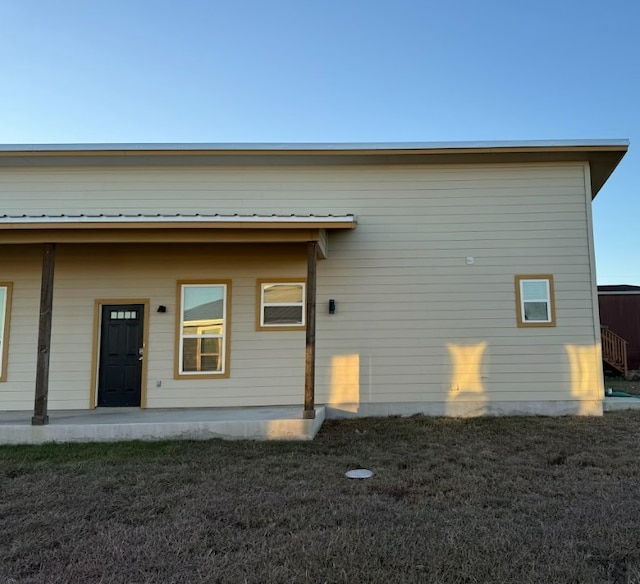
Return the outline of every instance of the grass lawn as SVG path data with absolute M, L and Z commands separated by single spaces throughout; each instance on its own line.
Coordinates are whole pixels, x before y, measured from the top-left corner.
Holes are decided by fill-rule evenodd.
M 377 419 L 327 422 L 316 440 L 308 443 L 200 442 L 134 443 L 0 447 L 0 583 L 15 583 L 325 583 L 566 583 L 640 583 L 640 412 L 617 412 L 598 418 Z M 372 479 L 357 481 L 346 479 L 343 472 L 361 466 L 375 471 Z

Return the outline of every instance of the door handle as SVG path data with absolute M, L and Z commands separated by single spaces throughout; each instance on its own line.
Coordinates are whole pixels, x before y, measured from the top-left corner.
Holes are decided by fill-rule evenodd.
M 143 359 L 144 348 L 142 346 L 138 351 L 139 356 L 138 360 L 140 361 L 144 360 Z

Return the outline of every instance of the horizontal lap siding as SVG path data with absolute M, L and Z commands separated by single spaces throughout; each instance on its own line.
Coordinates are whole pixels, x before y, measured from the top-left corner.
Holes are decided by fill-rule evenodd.
M 57 250 L 53 318 L 49 405 L 51 410 L 89 408 L 93 336 L 94 303 L 96 299 L 149 299 L 148 407 L 205 407 L 251 405 L 289 404 L 301 401 L 304 375 L 304 332 L 256 332 L 255 327 L 256 277 L 304 277 L 306 250 L 303 244 L 290 248 L 276 244 L 247 251 L 247 246 L 185 245 L 174 247 L 141 245 L 77 246 L 59 245 Z M 176 281 L 191 279 L 232 279 L 231 379 L 173 379 L 176 306 Z M 25 270 L 4 270 L 3 277 L 14 282 L 14 308 L 12 318 L 8 382 L 0 385 L 0 410 L 29 409 L 33 404 L 39 294 L 40 249 L 35 247 L 28 257 L 22 255 L 28 272 L 38 275 L 27 282 L 24 278 Z M 8 248 L 0 248 L 0 262 L 4 267 Z M 167 307 L 167 313 L 157 313 L 159 304 Z
M 90 255 L 71 246 L 64 248 L 58 271 L 60 286 L 65 282 L 65 294 L 58 304 L 58 313 L 71 310 L 83 303 L 85 312 L 92 311 L 94 298 L 150 298 L 148 362 L 148 407 L 218 406 L 223 405 L 259 405 L 295 403 L 299 396 L 295 394 L 302 382 L 304 351 L 303 332 L 286 332 L 272 343 L 269 334 L 255 331 L 255 274 L 267 277 L 302 277 L 305 272 L 305 248 L 301 244 L 290 248 L 279 245 L 259 247 L 206 245 L 148 246 L 142 245 L 132 255 L 130 246 L 92 247 Z M 231 312 L 230 379 L 173 379 L 176 307 L 176 280 L 232 280 Z M 74 339 L 76 325 L 59 334 L 57 347 L 74 347 L 87 353 L 88 338 Z M 86 395 L 86 374 L 84 385 L 80 377 L 69 380 L 59 356 L 55 363 L 60 363 L 58 377 L 53 376 L 52 389 L 77 382 L 78 395 Z M 166 314 L 155 311 L 160 304 L 167 307 Z M 245 339 L 254 339 L 256 347 L 252 347 Z M 161 381 L 161 388 L 156 387 L 156 381 Z
M 41 273 L 40 267 L 42 254 L 38 246 L 9 246 L 0 246 L 0 281 L 13 282 L 13 288 L 11 312 L 9 323 L 9 349 L 7 365 L 7 381 L 0 383 L 0 410 L 22 410 L 32 408 L 34 401 L 35 368 L 37 352 L 37 339 Z
M 460 180 L 458 174 L 474 176 L 470 169 L 451 175 L 449 190 L 440 181 L 425 180 L 421 198 L 416 200 L 414 187 L 404 192 L 400 182 L 393 185 L 387 198 L 367 199 L 368 209 L 359 216 L 358 238 L 342 232 L 331 238 L 331 259 L 319 267 L 320 297 L 336 297 L 339 313 L 331 318 L 320 312 L 319 338 L 323 400 L 339 404 L 355 393 L 360 402 L 487 400 L 519 401 L 538 400 L 599 399 L 602 391 L 598 384 L 599 364 L 595 342 L 584 171 L 581 165 L 478 172 L 478 180 Z M 555 277 L 557 328 L 519 329 L 516 325 L 514 278 L 515 274 L 550 273 Z M 475 265 L 466 265 L 466 256 L 473 256 Z M 379 176 L 377 188 L 386 182 Z
M 5 213 L 276 213 L 355 214 L 359 221 L 356 230 L 331 233 L 328 260 L 318 263 L 318 325 L 317 402 L 336 402 L 355 395 L 358 402 L 439 401 L 464 398 L 450 389 L 462 374 L 454 368 L 450 344 L 472 352 L 471 346 L 486 343 L 478 373 L 483 397 L 503 400 L 576 399 L 578 389 L 591 385 L 590 400 L 599 397 L 593 382 L 600 364 L 595 357 L 593 315 L 584 172 L 582 164 L 442 167 L 227 168 L 69 169 L 0 172 Z M 300 404 L 304 374 L 304 334 L 299 332 L 255 332 L 255 277 L 305 275 L 304 250 L 273 249 L 268 246 L 219 246 L 204 256 L 184 245 L 164 248 L 98 246 L 86 250 L 70 247 L 61 252 L 56 282 L 52 368 L 52 404 L 86 406 L 92 331 L 93 300 L 98 297 L 150 298 L 149 406 Z M 233 280 L 231 378 L 227 380 L 172 380 L 176 279 L 217 278 Z M 524 330 L 516 328 L 514 275 L 551 272 L 555 279 L 557 328 Z M 11 347 L 10 366 L 29 368 L 27 315 L 14 325 L 26 335 L 19 348 Z M 37 309 L 38 266 L 29 295 Z M 330 297 L 337 301 L 337 313 L 329 316 L 326 306 Z M 168 307 L 167 315 L 154 312 L 160 303 Z M 466 256 L 474 256 L 475 265 L 465 265 Z

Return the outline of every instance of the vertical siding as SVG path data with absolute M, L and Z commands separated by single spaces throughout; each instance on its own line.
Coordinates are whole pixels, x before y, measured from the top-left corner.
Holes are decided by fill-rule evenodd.
M 478 401 L 599 400 L 589 253 L 583 164 L 533 165 L 343 167 L 62 169 L 1 171 L 0 182 L 4 212 L 29 213 L 131 212 L 150 213 L 356 213 L 358 229 L 329 235 L 329 259 L 319 262 L 317 400 L 358 412 L 362 404 Z M 88 407 L 94 298 L 150 298 L 149 407 L 258 405 L 301 403 L 303 388 L 304 334 L 299 332 L 255 332 L 255 279 L 261 277 L 304 277 L 304 245 L 260 246 L 60 246 L 56 278 L 50 407 Z M 176 280 L 190 278 L 233 279 L 231 377 L 226 380 L 172 380 Z M 0 386 L 0 408 L 31 407 L 40 258 L 35 247 L 17 252 L 34 259 L 9 263 L 0 278 L 15 282 L 8 382 Z M 555 280 L 557 328 L 517 329 L 514 275 L 552 272 Z M 337 299 L 337 314 L 328 315 L 328 299 Z M 169 307 L 166 315 L 154 312 L 159 303 Z
M 623 338 L 628 342 L 627 349 L 628 369 L 633 370 L 640 369 L 640 295 L 634 294 L 627 295 L 623 294 L 603 294 L 598 297 L 599 302 L 600 320 L 603 326 L 607 326 L 610 330 Z

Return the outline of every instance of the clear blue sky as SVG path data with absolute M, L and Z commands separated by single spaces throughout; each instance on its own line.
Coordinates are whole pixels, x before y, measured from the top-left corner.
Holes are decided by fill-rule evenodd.
M 253 142 L 426 141 L 623 138 L 632 141 L 631 150 L 593 204 L 599 283 L 640 284 L 640 131 L 640 0 L 631 0 L 301 0 L 1 0 L 0 11 L 0 143 L 157 142 Z

